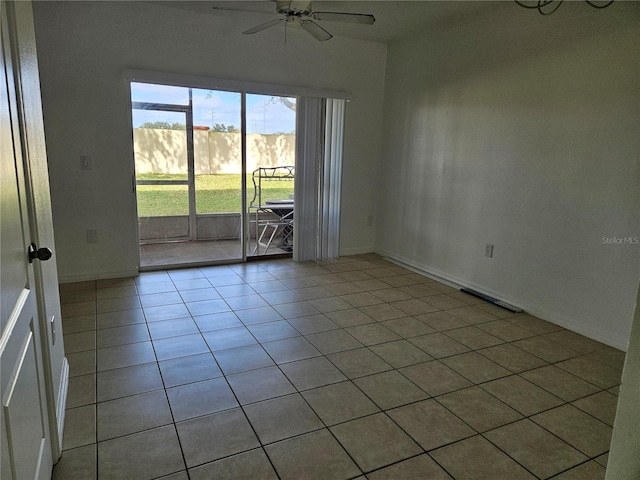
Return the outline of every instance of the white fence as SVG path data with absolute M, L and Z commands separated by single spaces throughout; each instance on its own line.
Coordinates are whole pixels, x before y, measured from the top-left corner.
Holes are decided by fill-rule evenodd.
M 187 163 L 186 131 L 182 130 L 135 128 L 133 133 L 136 173 L 154 173 L 173 174 L 186 173 Z M 239 132 L 232 133 L 198 130 L 194 130 L 194 148 L 195 174 L 241 174 L 241 138 Z M 247 171 L 251 172 L 259 167 L 269 167 L 295 164 L 295 134 L 247 134 Z

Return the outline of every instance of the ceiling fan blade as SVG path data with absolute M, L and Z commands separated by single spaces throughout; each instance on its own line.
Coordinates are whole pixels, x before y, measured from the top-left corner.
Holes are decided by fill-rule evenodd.
M 285 19 L 275 19 L 252 28 L 242 32 L 244 34 L 254 34 L 264 30 L 281 23 L 285 21 Z
M 302 20 L 301 18 L 300 23 L 301 27 L 313 36 L 319 41 L 325 41 L 330 39 L 333 37 L 331 34 L 311 20 Z
M 214 7 L 210 7 L 215 11 L 220 12 L 232 12 L 249 13 L 253 13 L 269 15 L 276 14 L 276 12 L 263 10 L 251 9 L 228 8 L 221 7 L 217 7 L 213 6 Z
M 374 15 L 349 13 L 329 12 L 312 12 L 311 16 L 315 19 L 327 21 L 351 23 L 367 25 L 372 25 L 375 21 Z

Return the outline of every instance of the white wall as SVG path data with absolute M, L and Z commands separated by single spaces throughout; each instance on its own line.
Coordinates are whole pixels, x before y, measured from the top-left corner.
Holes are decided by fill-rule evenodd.
M 640 138 L 640 3 L 617 2 L 605 10 L 590 9 L 584 2 L 565 2 L 553 16 L 545 17 L 507 2 L 464 24 L 443 27 L 417 39 L 389 46 L 385 90 L 383 154 L 376 245 L 377 251 L 519 306 L 532 313 L 619 348 L 627 348 L 640 265 L 640 244 L 603 245 L 603 237 L 640 237 Z M 485 243 L 495 244 L 494 258 L 484 257 Z
M 230 17 L 209 15 L 174 9 L 152 2 L 35 2 L 34 9 L 41 75 L 59 273 L 62 281 L 135 274 L 137 258 L 135 205 L 131 184 L 132 164 L 132 145 L 128 105 L 128 87 L 122 76 L 126 68 L 344 91 L 353 94 L 347 109 L 341 247 L 344 252 L 373 250 L 373 228 L 366 226 L 367 216 L 373 213 L 375 170 L 370 167 L 379 161 L 383 89 L 386 47 L 380 44 L 336 38 L 322 44 L 297 29 L 289 29 L 288 43 L 284 44 L 283 31 L 275 28 L 255 36 L 243 36 Z M 88 228 L 98 230 L 98 244 L 87 244 L 85 232 Z M 92 170 L 80 170 L 80 155 L 92 156 Z

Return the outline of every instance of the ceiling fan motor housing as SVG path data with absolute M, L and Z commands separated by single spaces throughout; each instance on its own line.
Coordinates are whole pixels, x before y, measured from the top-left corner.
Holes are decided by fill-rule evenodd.
M 280 0 L 276 0 L 276 9 L 278 13 L 283 14 L 289 15 L 293 14 L 298 15 L 308 15 L 311 11 L 311 1 Z

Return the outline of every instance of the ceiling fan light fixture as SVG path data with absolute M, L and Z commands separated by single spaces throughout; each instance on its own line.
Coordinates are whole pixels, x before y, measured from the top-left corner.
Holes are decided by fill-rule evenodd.
M 277 13 L 283 14 L 294 15 L 298 16 L 308 14 L 311 10 L 311 2 L 309 1 L 276 0 L 276 9 Z
M 282 2 L 278 1 L 276 7 L 276 12 L 280 14 L 284 14 L 287 15 L 293 13 L 293 9 L 291 9 L 290 4 L 292 2 Z

